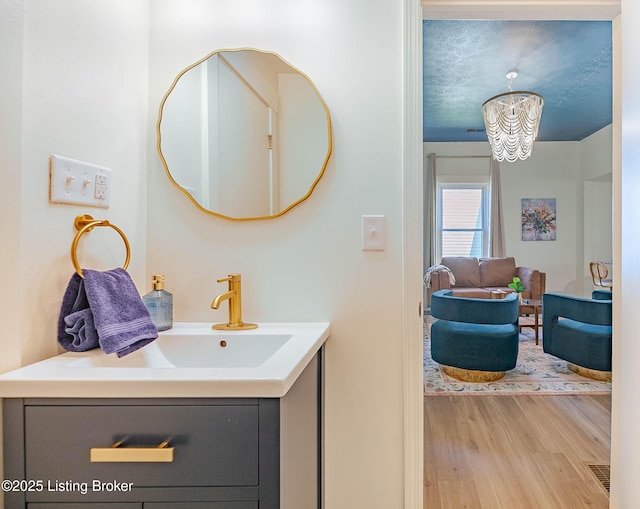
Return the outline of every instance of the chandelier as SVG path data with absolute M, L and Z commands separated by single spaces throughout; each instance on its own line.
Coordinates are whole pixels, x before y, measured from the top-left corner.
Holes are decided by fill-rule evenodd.
M 481 109 L 484 119 L 488 140 L 492 149 L 493 158 L 498 161 L 506 160 L 512 163 L 518 159 L 523 160 L 531 155 L 533 144 L 537 136 L 544 102 L 543 97 L 536 93 L 525 91 L 512 91 L 512 82 L 518 75 L 518 71 L 509 71 L 506 76 L 509 81 L 509 92 L 497 95 L 484 102 Z

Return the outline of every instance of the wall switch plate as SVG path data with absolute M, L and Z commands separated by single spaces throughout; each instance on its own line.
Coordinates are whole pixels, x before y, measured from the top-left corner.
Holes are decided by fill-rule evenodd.
M 103 208 L 109 208 L 111 189 L 111 169 L 80 161 L 56 155 L 50 155 L 50 202 L 55 203 L 75 204 Z
M 384 215 L 362 215 L 362 250 L 384 250 L 386 245 L 386 224 Z

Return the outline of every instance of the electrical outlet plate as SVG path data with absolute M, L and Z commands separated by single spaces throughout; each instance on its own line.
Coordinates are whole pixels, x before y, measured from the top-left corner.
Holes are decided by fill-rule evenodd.
M 56 155 L 50 155 L 50 201 L 54 203 L 75 204 L 104 208 L 109 208 L 111 189 L 111 169 L 80 161 Z

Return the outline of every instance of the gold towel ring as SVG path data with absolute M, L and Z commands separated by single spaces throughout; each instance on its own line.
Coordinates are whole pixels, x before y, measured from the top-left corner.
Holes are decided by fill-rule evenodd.
M 89 232 L 96 226 L 109 226 L 118 232 L 122 238 L 124 242 L 126 250 L 126 258 L 122 268 L 126 270 L 130 261 L 130 245 L 126 236 L 122 230 L 116 226 L 112 224 L 107 220 L 94 220 L 92 216 L 86 214 L 84 215 L 80 215 L 75 218 L 74 225 L 78 231 L 73 240 L 71 246 L 71 256 L 72 262 L 76 271 L 80 277 L 83 277 L 82 270 L 78 262 L 77 255 L 77 246 L 80 238 L 85 232 Z

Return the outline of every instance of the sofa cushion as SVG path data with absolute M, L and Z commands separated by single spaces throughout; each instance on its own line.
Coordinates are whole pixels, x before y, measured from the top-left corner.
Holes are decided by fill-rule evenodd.
M 450 269 L 454 275 L 456 282 L 455 287 L 480 287 L 480 275 L 478 259 L 474 257 L 443 257 L 441 263 Z
M 488 287 L 499 287 L 506 286 L 513 281 L 513 278 L 517 275 L 515 259 L 512 257 L 506 257 L 504 258 L 480 258 L 479 263 L 480 284 L 477 286 Z

